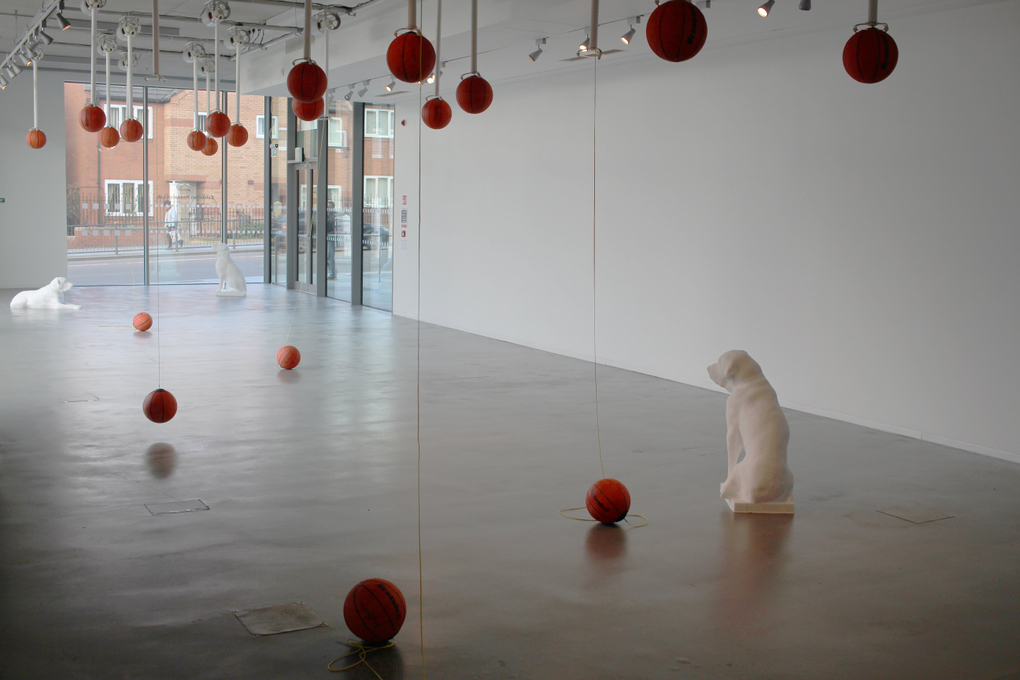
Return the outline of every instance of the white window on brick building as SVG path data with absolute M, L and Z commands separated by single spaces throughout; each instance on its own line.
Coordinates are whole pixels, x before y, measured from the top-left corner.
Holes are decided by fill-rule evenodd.
M 261 139 L 265 138 L 265 115 L 256 115 L 256 138 Z M 279 139 L 278 116 L 272 116 L 271 119 L 271 130 L 270 128 L 271 139 Z
M 328 120 L 328 145 L 331 147 L 345 148 L 348 146 L 347 141 L 347 132 L 343 127 L 343 123 L 342 118 L 336 117 L 330 117 Z
M 145 205 L 143 182 L 139 180 L 105 180 L 106 198 L 105 208 L 107 216 L 142 216 L 142 207 Z M 153 182 L 149 181 L 149 201 L 148 212 L 149 216 L 153 216 L 152 197 Z
M 364 205 L 369 208 L 389 208 L 392 204 L 392 189 L 393 177 L 389 176 L 366 176 L 364 179 Z
M 371 138 L 394 138 L 394 119 L 395 111 L 386 109 L 367 109 L 365 111 L 365 136 Z

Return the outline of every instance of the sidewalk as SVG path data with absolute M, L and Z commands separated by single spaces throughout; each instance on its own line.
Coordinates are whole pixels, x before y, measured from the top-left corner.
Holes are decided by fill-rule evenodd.
M 143 250 L 139 248 L 119 248 L 116 253 L 113 249 L 107 250 L 97 250 L 81 251 L 67 250 L 68 260 L 139 258 L 143 256 Z M 160 257 L 171 255 L 176 256 L 199 253 L 213 253 L 211 245 L 219 241 L 211 241 L 207 243 L 183 245 L 180 250 L 172 250 L 168 252 L 165 245 L 158 248 L 150 246 L 150 258 L 155 257 L 158 249 Z M 264 244 L 255 244 L 231 245 L 230 252 L 260 251 L 264 249 Z

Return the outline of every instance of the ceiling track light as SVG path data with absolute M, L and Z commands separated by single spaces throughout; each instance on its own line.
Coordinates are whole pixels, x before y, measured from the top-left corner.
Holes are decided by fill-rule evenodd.
M 533 52 L 528 55 L 531 61 L 535 62 L 543 52 L 542 45 L 547 44 L 547 38 L 542 38 L 535 41 L 537 49 Z
M 579 45 L 579 52 L 587 52 L 589 48 L 590 42 L 589 28 L 586 28 L 585 31 L 586 35 L 584 40 Z
M 70 22 L 64 17 L 60 11 L 56 11 L 55 18 L 59 26 L 61 31 L 71 28 Z
M 395 83 L 395 79 L 391 77 L 391 81 L 385 86 L 386 91 L 389 92 L 393 92 L 396 86 Z
M 359 97 L 364 97 L 366 93 L 367 93 L 369 89 L 370 81 L 363 81 L 363 88 L 357 92 Z
M 631 41 L 636 33 L 635 24 L 639 24 L 641 17 L 639 16 L 628 18 L 629 30 L 621 38 L 622 43 L 629 45 Z
M 807 11 L 811 10 L 811 0 L 800 0 L 799 9 L 803 11 Z
M 5 75 L 1 74 L 0 75 L 0 90 L 6 89 L 10 81 L 9 80 Z
M 696 5 L 700 8 L 707 9 L 711 8 L 712 0 L 697 0 Z
M 770 15 L 771 10 L 775 3 L 775 0 L 766 0 L 766 2 L 758 8 L 758 14 L 762 17 L 766 17 Z
M 344 96 L 344 100 L 350 102 L 353 96 L 354 92 L 354 86 L 353 84 L 349 86 L 349 90 Z
M 32 57 L 27 56 L 24 52 L 20 51 L 14 56 L 14 60 L 16 64 L 22 67 L 26 67 L 30 66 L 32 62 Z
M 19 64 L 12 60 L 8 65 L 8 70 L 13 73 L 12 78 L 23 71 L 23 68 Z

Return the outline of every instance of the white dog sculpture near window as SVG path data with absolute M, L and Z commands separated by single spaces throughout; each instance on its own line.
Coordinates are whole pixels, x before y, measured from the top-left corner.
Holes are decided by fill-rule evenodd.
M 735 502 L 748 503 L 792 502 L 793 476 L 787 465 L 787 449 L 789 438 L 789 427 L 775 391 L 764 376 L 758 363 L 742 350 L 733 350 L 723 354 L 716 364 L 708 367 L 708 373 L 713 381 L 730 392 L 726 409 L 728 465 L 727 479 L 721 486 L 721 497 Z M 737 462 L 742 450 L 746 451 L 744 458 Z
M 48 284 L 37 290 L 22 291 L 15 295 L 10 304 L 10 308 L 57 309 L 81 309 L 81 305 L 64 303 L 64 293 L 72 288 L 73 284 L 64 277 L 56 277 Z
M 246 296 L 246 279 L 238 266 L 232 259 L 227 245 L 223 243 L 216 243 L 213 247 L 218 256 L 215 267 L 219 280 L 219 288 L 216 296 Z

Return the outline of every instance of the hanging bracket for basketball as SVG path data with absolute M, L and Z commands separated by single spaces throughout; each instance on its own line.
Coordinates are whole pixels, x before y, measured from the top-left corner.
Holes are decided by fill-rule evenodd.
M 224 0 L 211 0 L 206 5 L 203 11 L 205 24 L 214 28 L 214 39 L 212 56 L 213 62 L 215 86 L 215 109 L 210 112 L 206 119 L 206 132 L 209 136 L 218 138 L 223 137 L 227 134 L 231 126 L 230 118 L 220 109 L 221 105 L 218 63 L 219 65 L 219 23 L 229 18 L 231 12 L 228 3 Z
M 302 59 L 296 60 L 287 78 L 287 86 L 291 97 L 299 102 L 310 104 L 322 98 L 327 88 L 328 82 L 326 73 L 311 58 L 311 42 L 312 8 L 311 0 L 304 0 L 304 51 Z
M 427 97 L 421 113 L 423 122 L 431 129 L 443 129 L 452 121 L 452 110 L 450 106 L 440 95 L 440 81 L 442 74 L 441 48 L 442 12 L 442 0 L 437 0 L 436 62 L 434 82 L 435 86 L 435 94 Z
M 193 128 L 187 137 L 187 146 L 195 151 L 201 151 L 206 143 L 206 137 L 204 133 L 199 127 L 199 100 L 198 73 L 200 61 L 206 58 L 205 50 L 199 42 L 190 42 L 185 45 L 183 53 L 184 62 L 192 64 L 193 72 L 193 85 L 194 105 Z
M 590 29 L 589 38 L 585 46 L 581 47 L 577 53 L 577 57 L 592 57 L 598 59 L 602 57 L 602 52 L 598 46 L 599 16 L 599 0 L 592 0 L 591 7 Z
M 878 0 L 869 0 L 868 21 L 854 26 L 854 34 L 845 45 L 843 55 L 844 68 L 853 79 L 861 83 L 872 84 L 886 79 L 893 71 L 898 61 L 898 48 L 894 40 L 888 34 L 888 24 L 878 23 Z M 861 26 L 867 26 L 865 30 L 859 30 Z M 879 24 L 884 27 L 880 31 Z
M 227 47 L 236 51 L 235 58 L 235 118 L 227 133 L 227 143 L 232 146 L 237 147 L 243 146 L 247 141 L 249 136 L 247 130 L 240 122 L 241 71 L 240 64 L 243 48 L 251 42 L 251 34 L 241 26 L 233 26 L 228 31 Z
M 126 70 L 127 104 L 125 119 L 121 124 L 120 131 L 121 138 L 125 141 L 131 143 L 139 141 L 142 137 L 144 131 L 142 124 L 134 117 L 133 94 L 133 68 L 135 64 L 135 55 L 132 43 L 133 37 L 140 33 L 141 25 L 137 17 L 125 16 L 119 22 L 117 32 L 118 39 L 126 44 L 126 50 L 121 61 L 121 67 Z

